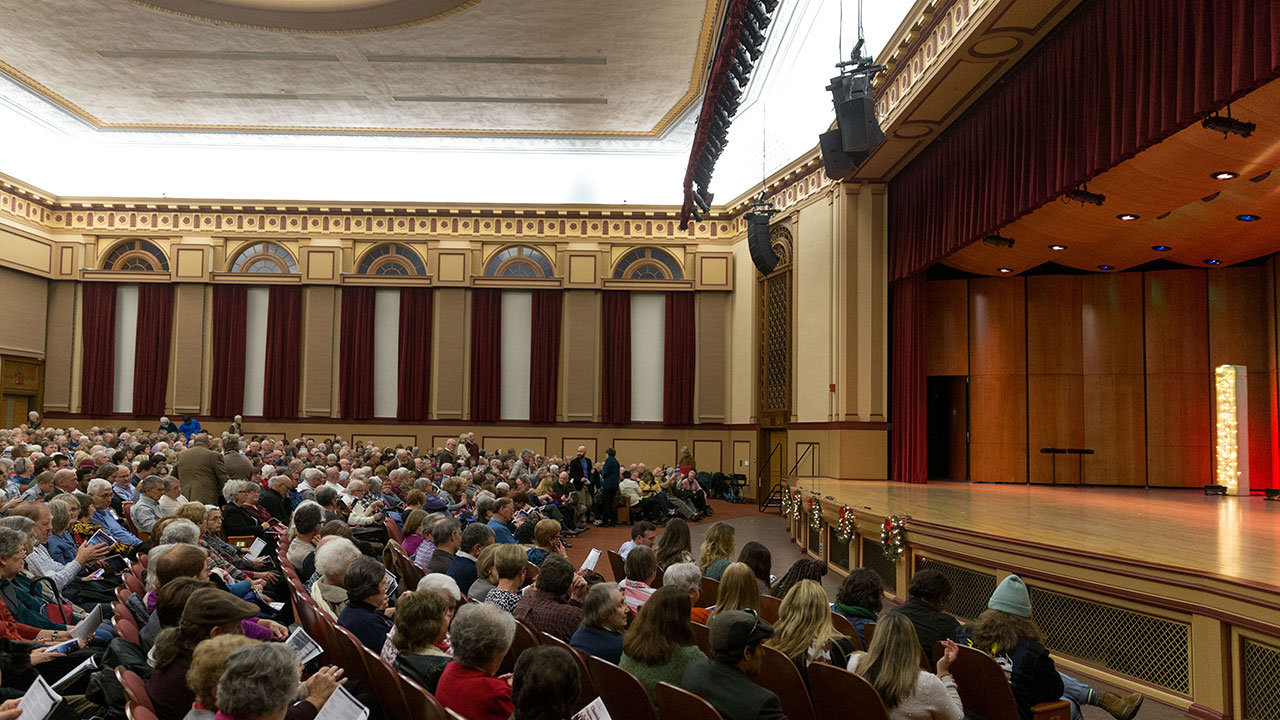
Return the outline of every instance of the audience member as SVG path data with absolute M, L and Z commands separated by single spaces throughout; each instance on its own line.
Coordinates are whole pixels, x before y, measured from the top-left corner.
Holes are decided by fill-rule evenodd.
M 484 602 L 495 604 L 510 613 L 514 612 L 521 598 L 519 591 L 523 584 L 527 562 L 525 551 L 519 545 L 499 544 L 493 554 L 490 580 L 495 586 L 485 595 Z
M 509 720 L 515 709 L 511 698 L 512 686 L 495 675 L 511 645 L 515 634 L 516 622 L 512 615 L 490 603 L 466 604 L 459 610 L 450 626 L 450 637 L 454 653 L 454 661 L 447 664 L 441 676 L 436 697 L 445 707 L 453 710 L 469 720 Z
M 362 555 L 348 565 L 344 575 L 344 587 L 349 601 L 337 618 L 338 624 L 350 631 L 373 653 L 380 653 L 393 623 L 389 616 L 392 612 L 388 607 L 386 570 L 382 563 Z
M 288 560 L 297 568 L 301 568 L 308 555 L 315 552 L 322 520 L 323 512 L 319 505 L 312 501 L 303 501 L 294 512 L 293 519 L 294 536 L 288 548 L 287 555 Z
M 563 720 L 571 718 L 577 708 L 573 707 L 579 694 L 581 681 L 578 665 L 568 651 L 555 646 L 542 646 L 529 649 L 522 653 L 515 664 L 512 682 L 511 700 L 514 706 L 513 720 Z
M 409 558 L 413 558 L 423 540 L 424 526 L 423 522 L 428 514 L 423 510 L 417 509 L 408 513 L 403 526 L 401 547 Z
M 534 528 L 534 547 L 527 551 L 528 562 L 540 567 L 548 556 L 552 554 L 567 556 L 565 548 L 560 539 L 561 525 L 557 520 L 544 519 L 537 522 Z
M 775 636 L 765 644 L 780 651 L 795 663 L 802 676 L 807 678 L 806 668 L 810 662 L 821 662 L 844 667 L 854 649 L 850 640 L 836 631 L 831 619 L 831 612 L 825 592 L 819 583 L 811 580 L 804 580 L 792 587 L 780 604 L 778 622 L 774 625 Z
M 462 593 L 467 594 L 478 576 L 477 563 L 479 557 L 485 548 L 494 543 L 494 533 L 487 525 L 474 521 L 463 530 L 461 538 L 461 548 L 446 573 L 455 579 Z
M 771 553 L 762 543 L 755 541 L 749 541 L 741 548 L 738 558 L 738 562 L 742 563 L 751 569 L 753 574 L 756 579 L 759 595 L 769 595 L 772 582 L 771 567 Z
M 828 573 L 828 566 L 824 561 L 807 558 L 802 558 L 794 563 L 783 576 L 774 583 L 769 594 L 774 597 L 784 598 L 792 586 L 805 579 L 812 580 L 821 584 L 822 578 Z
M 290 705 L 297 700 L 300 686 L 300 666 L 292 649 L 282 644 L 259 643 L 239 650 L 227 659 L 223 675 L 218 684 L 216 694 L 219 710 L 218 715 L 227 720 L 283 720 Z
M 692 553 L 690 532 L 688 524 L 682 518 L 672 518 L 666 525 L 663 533 L 655 547 L 655 551 L 660 572 L 675 564 L 694 562 L 695 558 Z
M 882 580 L 877 573 L 867 568 L 858 568 L 851 571 L 842 582 L 837 592 L 833 610 L 848 619 L 853 625 L 863 646 L 866 647 L 865 626 L 876 622 L 882 608 L 884 595 Z M 931 645 L 928 652 L 932 652 Z
M 945 654 L 936 662 L 936 674 L 920 668 L 920 657 L 918 640 L 911 622 L 896 610 L 881 616 L 872 642 L 866 653 L 856 653 L 847 662 L 848 671 L 859 674 L 875 687 L 890 715 L 890 720 L 963 720 L 964 711 L 954 678 L 950 674 L 949 669 L 959 650 L 953 641 L 947 639 Z
M 432 693 L 436 693 L 438 683 L 446 665 L 453 658 L 439 647 L 446 639 L 454 613 L 453 605 L 447 603 L 440 593 L 421 589 L 401 596 L 398 600 L 394 617 L 394 633 L 391 640 L 397 650 L 394 667 Z
M 931 655 L 936 642 L 953 638 L 960 625 L 956 619 L 945 612 L 951 589 L 950 582 L 940 571 L 930 568 L 926 568 L 916 572 L 910 580 L 908 601 L 895 609 L 910 621 L 915 629 L 921 646 L 926 654 Z
M 717 522 L 712 525 L 703 541 L 698 562 L 698 566 L 704 576 L 718 581 L 725 570 L 732 561 L 734 546 L 734 526 L 724 522 Z
M 476 577 L 467 592 L 468 598 L 477 602 L 484 602 L 489 591 L 496 587 L 494 580 L 494 568 L 497 550 L 503 545 L 491 543 L 482 550 L 476 561 Z
M 357 558 L 361 557 L 361 553 L 351 541 L 344 538 L 335 537 L 324 539 L 315 554 L 316 573 L 321 577 L 311 585 L 311 595 L 318 608 L 337 618 L 348 604 L 349 595 L 344 586 L 347 569 Z
M 625 559 L 631 550 L 639 546 L 653 548 L 657 538 L 657 525 L 647 521 L 641 521 L 633 524 L 630 533 L 630 540 L 622 544 L 618 552 Z
M 570 645 L 575 649 L 615 664 L 619 664 L 623 650 L 622 632 L 626 627 L 628 619 L 628 605 L 618 585 L 608 582 L 595 584 L 587 591 L 583 603 L 583 615 L 582 624 L 572 635 Z
M 679 683 L 680 687 L 701 697 L 714 707 L 724 720 L 786 720 L 777 695 L 751 680 L 761 672 L 764 654 L 761 644 L 773 636 L 773 627 L 752 611 L 731 611 L 719 615 L 710 625 L 709 636 L 712 658 L 689 664 Z
M 207 505 L 218 504 L 221 498 L 220 490 L 230 480 L 222 455 L 210 449 L 210 437 L 206 434 L 198 434 L 192 439 L 189 447 L 177 455 L 177 460 L 173 468 L 173 475 L 182 482 L 190 499 Z
M 147 682 L 147 691 L 159 718 L 182 718 L 191 708 L 195 697 L 185 681 L 195 647 L 203 640 L 223 634 L 242 635 L 241 620 L 257 617 L 258 607 L 215 588 L 201 588 L 192 593 L 186 603 L 178 626 L 165 629 L 156 639 L 154 647 L 154 668 Z M 219 692 L 218 697 L 221 708 L 224 700 Z M 296 655 L 293 660 L 296 667 Z
M 500 498 L 494 502 L 494 507 L 492 515 L 488 522 L 489 527 L 493 530 L 496 542 L 515 544 L 516 540 L 510 525 L 515 511 L 514 505 L 509 498 Z
M 745 610 L 760 611 L 760 600 L 757 579 L 752 570 L 744 563 L 738 562 L 730 565 L 722 576 L 718 590 L 715 607 L 711 608 L 709 620 L 713 620 L 716 616 L 732 610 Z
M 689 597 L 691 609 L 690 617 L 693 622 L 704 624 L 708 622 L 710 611 L 706 608 L 696 606 L 700 599 L 702 574 L 695 563 L 678 563 L 667 568 L 663 576 L 663 586 L 675 588 L 684 593 Z
M 639 546 L 629 553 L 624 564 L 625 578 L 619 585 L 626 599 L 626 603 L 632 611 L 638 611 L 641 606 L 645 604 L 655 591 L 654 585 L 659 569 L 655 555 L 649 547 Z
M 576 629 L 581 624 L 582 612 L 580 603 L 588 588 L 586 581 L 575 573 L 572 564 L 562 556 L 552 555 L 545 560 L 533 587 L 527 588 L 513 612 L 514 617 L 536 632 L 545 632 L 568 643 Z
M 696 645 L 690 620 L 690 599 L 687 593 L 676 587 L 665 586 L 655 592 L 652 598 L 645 605 L 624 636 L 620 666 L 634 675 L 652 696 L 659 681 L 679 685 L 687 664 L 697 659 L 705 659 L 705 655 Z

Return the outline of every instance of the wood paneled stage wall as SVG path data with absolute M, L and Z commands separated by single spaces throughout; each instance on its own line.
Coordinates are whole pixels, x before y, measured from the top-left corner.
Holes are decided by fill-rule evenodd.
M 1078 275 L 1050 275 L 929 281 L 928 286 L 928 375 L 968 377 L 969 478 L 974 481 L 1175 487 L 1198 487 L 1211 482 L 1215 425 L 1212 368 L 1222 364 L 1246 365 L 1249 370 L 1250 467 L 1253 487 L 1276 487 L 1276 259 L 1252 266 Z M 1092 449 L 1094 455 L 1058 455 L 1055 460 L 1039 451 L 1047 447 Z

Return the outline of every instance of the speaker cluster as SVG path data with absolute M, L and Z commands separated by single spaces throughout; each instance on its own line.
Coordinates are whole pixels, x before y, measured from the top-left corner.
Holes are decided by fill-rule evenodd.
M 884 66 L 873 64 L 870 58 L 860 55 L 864 41 L 860 38 L 851 55 L 851 59 L 837 64 L 842 73 L 832 79 L 826 89 L 831 93 L 836 115 L 836 128 L 820 135 L 819 139 L 826 175 L 833 180 L 841 181 L 853 176 L 872 151 L 884 141 L 885 137 L 875 113 L 875 101 L 871 93 L 870 82 L 876 74 L 885 70 Z

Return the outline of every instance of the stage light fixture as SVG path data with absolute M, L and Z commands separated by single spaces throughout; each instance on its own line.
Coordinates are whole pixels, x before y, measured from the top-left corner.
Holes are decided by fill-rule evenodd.
M 1260 220 L 1261 216 L 1254 214 L 1243 214 L 1236 216 L 1236 220 L 1243 222 L 1252 222 Z
M 1067 200 L 1078 202 L 1082 204 L 1090 204 L 1100 206 L 1104 204 L 1105 200 L 1105 195 L 1088 191 L 1087 186 L 1083 186 L 1069 191 L 1064 195 Z
M 998 272 L 1007 274 L 1012 272 L 1012 269 L 1005 267 L 1000 267 L 1002 268 L 998 268 Z
M 1216 266 L 1221 264 L 1221 261 L 1217 259 L 1207 259 L 1203 261 L 1205 264 L 1210 265 Z
M 1202 122 L 1202 127 L 1217 132 L 1221 132 L 1225 138 L 1232 133 L 1246 138 L 1251 136 L 1256 129 L 1255 123 L 1235 119 L 1229 116 L 1215 115 L 1205 118 Z
M 1115 269 L 1112 265 L 1098 265 L 1097 267 L 1099 270 L 1108 271 Z
M 1249 179 L 1249 181 L 1255 183 L 1259 183 L 1269 178 L 1272 172 L 1273 171 L 1268 171 L 1263 173 Z
M 1128 222 L 1137 220 L 1141 217 L 1139 215 L 1131 213 L 1123 213 L 1116 216 L 1120 220 Z
M 1204 492 L 1206 496 L 1225 496 L 1227 493 L 1227 489 L 1225 486 L 1217 484 L 1209 484 L 1204 486 Z
M 1004 248 L 1012 248 L 1015 244 L 1015 240 L 996 234 L 991 234 L 982 238 L 982 242 L 991 245 Z
M 1152 249 L 1158 252 L 1166 252 L 1172 250 L 1171 246 L 1161 245 L 1152 246 Z
M 1216 180 L 1223 181 L 1234 179 L 1238 177 L 1238 173 L 1227 171 L 1220 171 L 1212 174 L 1211 177 Z
M 1067 245 L 1057 244 L 1051 244 L 1048 249 L 1055 251 L 1062 251 L 1067 249 Z

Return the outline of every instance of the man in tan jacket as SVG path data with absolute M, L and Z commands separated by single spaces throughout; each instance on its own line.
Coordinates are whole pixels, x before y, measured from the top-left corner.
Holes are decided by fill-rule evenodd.
M 224 452 L 223 457 L 227 474 L 232 479 L 250 481 L 254 469 L 252 461 L 240 452 L 240 436 L 232 435 L 223 440 Z
M 194 437 L 189 448 L 178 454 L 173 470 L 173 475 L 181 480 L 182 486 L 190 500 L 208 505 L 222 505 L 221 489 L 229 479 L 227 469 L 222 455 L 210 449 L 210 438 L 208 434 L 200 433 Z

